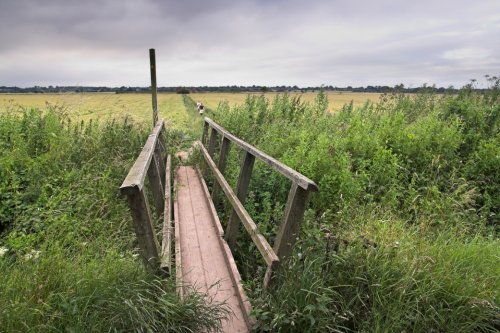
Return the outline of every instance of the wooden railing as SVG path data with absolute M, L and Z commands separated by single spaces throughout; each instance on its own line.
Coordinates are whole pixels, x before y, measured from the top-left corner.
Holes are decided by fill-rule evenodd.
M 208 166 L 218 182 L 214 184 L 211 196 L 217 202 L 219 187 L 223 190 L 233 209 L 223 236 L 232 248 L 237 240 L 240 220 L 267 264 L 267 269 L 264 281 L 265 288 L 269 285 L 280 262 L 286 259 L 291 255 L 303 218 L 309 193 L 318 191 L 318 187 L 313 181 L 251 145 L 236 137 L 209 118 L 205 118 L 201 143 L 198 144 Z M 258 231 L 256 225 L 244 207 L 255 158 L 257 158 L 292 181 L 285 209 L 283 220 L 279 227 L 273 248 L 267 241 Z M 226 164 L 231 142 L 245 152 L 240 171 L 235 193 L 223 176 Z M 220 150 L 217 165 L 213 160 L 219 135 L 220 139 Z
M 136 160 L 120 188 L 121 194 L 127 196 L 132 216 L 141 256 L 147 268 L 155 272 L 165 271 L 170 272 L 171 262 L 171 204 L 170 167 L 171 159 L 168 155 L 165 160 L 166 150 L 164 136 L 164 121 L 159 120 L 147 140 L 139 156 Z M 156 212 L 160 217 L 162 213 L 164 220 L 162 246 L 161 250 L 154 230 L 152 217 L 145 189 L 145 178 L 147 174 Z

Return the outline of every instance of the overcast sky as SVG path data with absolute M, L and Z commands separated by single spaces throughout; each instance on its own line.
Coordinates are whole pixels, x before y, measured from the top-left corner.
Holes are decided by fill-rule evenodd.
M 37 85 L 74 85 L 149 86 L 148 48 L 156 48 L 159 86 L 200 85 L 285 85 L 312 86 L 320 85 L 347 86 L 404 84 L 413 87 L 427 84 L 463 86 L 472 78 L 482 81 L 485 74 L 500 76 L 500 0 L 423 0 L 411 1 L 379 0 L 375 1 L 339 0 L 253 0 L 245 1 L 217 0 L 213 1 L 175 0 L 104 0 L 0 0 L 0 85 L 32 86 Z

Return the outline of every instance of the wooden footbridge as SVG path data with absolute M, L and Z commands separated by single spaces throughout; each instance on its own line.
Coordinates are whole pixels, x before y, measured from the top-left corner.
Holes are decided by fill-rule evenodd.
M 267 269 L 263 283 L 265 288 L 271 288 L 276 284 L 279 265 L 290 255 L 302 221 L 309 192 L 319 190 L 314 182 L 249 144 L 239 139 L 210 119 L 205 117 L 202 139 L 194 144 L 204 158 L 202 165 L 180 166 L 172 171 L 172 158 L 168 153 L 165 138 L 165 126 L 163 120 L 157 121 L 143 148 L 120 188 L 121 193 L 127 197 L 130 208 L 141 257 L 147 269 L 160 275 L 175 274 L 180 297 L 195 291 L 204 293 L 216 303 L 225 303 L 230 309 L 231 317 L 222 323 L 223 332 L 248 332 L 253 324 L 250 315 L 251 307 L 241 283 L 241 279 L 230 248 L 235 244 L 241 224 L 247 232 L 267 264 Z M 244 207 L 253 167 L 256 158 L 291 180 L 291 185 L 282 222 L 273 246 L 259 233 L 256 225 Z M 238 182 L 234 190 L 223 176 L 231 144 L 244 151 Z M 232 205 L 232 213 L 224 231 L 214 205 L 223 193 Z M 153 217 L 148 200 L 150 191 L 156 215 L 162 217 L 163 223 L 161 230 L 161 248 L 159 243 Z M 152 66 L 153 110 L 156 118 L 156 75 L 153 82 L 154 56 L 153 50 Z M 216 181 L 210 193 L 202 175 L 210 172 Z

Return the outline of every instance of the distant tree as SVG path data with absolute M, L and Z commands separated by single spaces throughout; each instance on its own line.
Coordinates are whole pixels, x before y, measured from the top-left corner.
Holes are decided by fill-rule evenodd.
M 189 94 L 190 92 L 187 88 L 181 87 L 183 88 L 178 88 L 176 91 L 177 94 Z

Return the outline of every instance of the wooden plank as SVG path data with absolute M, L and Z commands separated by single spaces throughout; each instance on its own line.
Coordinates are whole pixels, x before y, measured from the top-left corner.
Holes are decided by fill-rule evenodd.
M 219 170 L 223 175 L 225 170 L 227 162 L 227 157 L 229 153 L 230 147 L 230 140 L 224 137 L 222 137 L 221 148 L 219 156 L 218 167 Z M 218 203 L 218 193 L 220 189 L 217 183 L 214 183 L 213 187 L 212 196 L 211 194 L 212 199 L 217 206 Z
M 153 127 L 157 123 L 158 119 L 157 96 L 157 91 L 156 70 L 155 49 L 150 49 L 149 52 L 150 58 L 150 62 L 151 84 L 152 98 L 153 120 Z
M 171 205 L 171 156 L 168 154 L 167 158 L 165 170 L 166 170 L 165 185 L 165 196 L 164 219 L 162 233 L 162 242 L 161 261 L 160 268 L 170 274 L 171 270 L 171 235 L 172 231 L 171 224 L 171 212 L 172 214 Z
M 174 212 L 174 226 L 175 248 L 175 253 L 176 275 L 176 287 L 177 291 L 182 301 L 184 298 L 184 286 L 182 280 L 182 267 L 183 269 L 180 241 L 180 226 L 178 200 L 176 196 L 173 204 Z M 174 180 L 174 188 L 177 188 L 178 183 L 177 182 L 177 176 Z
M 192 287 L 184 291 L 189 292 L 196 290 L 205 294 L 216 303 L 224 302 L 231 311 L 231 319 L 222 321 L 222 332 L 249 332 L 246 309 L 241 304 L 238 294 L 238 289 L 234 284 L 231 268 L 226 264 L 225 252 L 220 245 L 221 239 L 218 229 L 215 225 L 214 216 L 208 204 L 208 200 L 201 181 L 193 167 L 182 166 L 177 170 L 178 190 L 177 197 L 179 210 L 180 239 L 182 262 L 182 272 L 183 284 Z
M 165 204 L 164 199 L 164 193 L 165 193 L 161 177 L 160 168 L 161 168 L 159 159 L 157 154 L 153 154 L 152 160 L 148 169 L 147 176 L 148 174 L 149 184 L 152 192 L 154 203 L 158 216 L 159 216 L 163 213 Z
M 250 152 L 246 152 L 244 157 L 240 171 L 236 192 L 238 200 L 243 204 L 245 203 L 248 192 L 248 189 L 255 159 L 255 158 Z M 239 224 L 240 226 L 238 215 L 233 207 L 230 217 L 226 231 L 225 239 L 226 239 L 230 247 L 234 247 L 239 231 Z
M 154 272 L 158 272 L 159 266 L 159 247 L 152 223 L 150 211 L 144 191 L 135 188 L 133 193 L 127 195 L 133 221 L 133 223 L 139 246 L 141 257 L 147 269 L 148 269 Z
M 214 174 L 221 187 L 226 195 L 251 238 L 256 245 L 259 251 L 268 265 L 270 265 L 275 261 L 280 261 L 265 238 L 258 232 L 257 227 L 254 222 L 233 191 L 216 166 L 214 162 L 203 145 L 199 142 L 196 143 L 202 152 L 208 165 Z
M 250 316 L 252 308 L 241 283 L 242 280 L 238 270 L 231 251 L 227 243 L 223 238 L 224 232 L 214 205 L 210 197 L 208 188 L 202 176 L 201 171 L 197 169 L 200 180 L 202 184 L 205 195 L 206 201 L 210 208 L 215 226 L 219 233 L 219 237 L 218 239 L 222 250 L 223 248 L 226 265 L 230 270 L 232 283 L 236 287 L 238 299 L 240 303 L 240 308 L 245 310 L 247 315 L 245 318 L 248 327 L 253 327 L 254 322 Z
M 253 155 L 294 182 L 304 189 L 315 192 L 318 191 L 318 186 L 310 179 L 289 167 L 251 145 L 233 135 L 222 127 L 209 118 L 205 117 L 205 122 L 222 135 L 236 144 L 237 146 Z
M 160 132 L 164 125 L 163 120 L 160 120 L 155 127 L 152 132 L 149 136 L 139 156 L 134 163 L 127 176 L 120 187 L 120 191 L 122 195 L 133 194 L 137 190 L 142 190 L 144 185 L 144 181 L 145 177 L 153 156 L 158 138 Z

